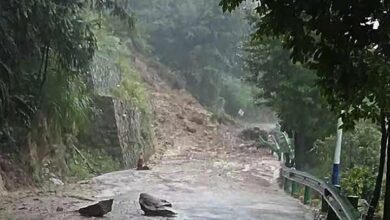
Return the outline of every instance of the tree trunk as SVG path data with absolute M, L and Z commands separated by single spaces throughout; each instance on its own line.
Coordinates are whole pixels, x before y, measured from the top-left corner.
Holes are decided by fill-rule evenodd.
M 384 168 L 386 157 L 386 151 L 388 143 L 389 135 L 388 128 L 386 120 L 386 118 L 382 113 L 381 116 L 381 120 L 380 118 L 381 128 L 381 141 L 380 158 L 377 177 L 372 199 L 371 198 L 370 206 L 367 213 L 366 220 L 372 220 L 374 216 L 380 197 L 382 185 L 383 176 L 384 172 Z M 389 164 L 389 160 L 388 159 L 387 165 L 387 169 L 389 169 L 390 168 Z M 390 175 L 387 175 L 387 179 L 388 183 L 390 183 L 389 179 L 388 181 Z M 386 190 L 386 194 L 389 194 L 390 192 Z M 390 151 L 388 151 L 388 155 L 389 153 Z
M 305 138 L 301 133 L 295 132 L 294 137 L 294 143 L 295 153 L 294 157 L 295 163 L 295 168 L 298 170 L 302 170 L 305 164 L 305 148 L 306 150 L 305 142 Z
M 389 147 L 390 143 L 390 134 L 388 134 L 387 139 L 388 137 L 387 148 L 387 161 L 386 178 L 385 191 L 384 208 L 383 219 L 390 219 L 390 172 L 389 174 L 390 166 L 390 151 Z M 387 131 L 388 133 L 389 131 L 389 127 Z

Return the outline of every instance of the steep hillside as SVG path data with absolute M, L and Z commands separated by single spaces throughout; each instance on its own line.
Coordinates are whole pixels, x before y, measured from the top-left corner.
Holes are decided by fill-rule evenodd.
M 183 89 L 177 88 L 172 88 L 175 83 L 173 74 L 161 64 L 151 63 L 140 55 L 135 61 L 135 65 L 147 85 L 153 109 L 154 117 L 153 125 L 156 141 L 156 153 L 152 159 L 156 162 L 156 159 L 160 158 L 167 148 L 172 148 L 179 141 L 190 142 L 186 145 L 200 145 L 213 144 L 217 146 L 222 144 L 217 123 L 211 120 L 212 113 L 206 110 L 190 93 Z

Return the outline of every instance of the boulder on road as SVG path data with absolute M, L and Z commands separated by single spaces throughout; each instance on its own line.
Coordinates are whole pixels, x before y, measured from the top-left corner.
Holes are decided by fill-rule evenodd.
M 141 208 L 144 212 L 146 216 L 155 216 L 172 217 L 176 215 L 176 212 L 171 209 L 172 205 L 172 204 L 165 200 L 157 198 L 145 193 L 141 193 L 140 196 L 139 201 Z
M 99 202 L 88 206 L 80 209 L 78 211 L 82 216 L 91 217 L 101 217 L 108 213 L 112 211 L 112 209 L 113 199 L 109 199 L 107 200 L 99 201 Z

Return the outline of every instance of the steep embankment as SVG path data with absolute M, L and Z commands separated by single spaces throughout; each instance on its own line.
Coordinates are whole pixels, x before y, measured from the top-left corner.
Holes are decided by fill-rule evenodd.
M 264 149 L 258 149 L 249 147 L 237 136 L 242 127 L 238 125 L 220 125 L 211 121 L 211 113 L 206 110 L 189 94 L 184 90 L 172 89 L 165 80 L 169 74 L 165 68 L 155 64 L 151 64 L 139 57 L 135 61 L 135 65 L 147 85 L 154 114 L 153 127 L 155 137 L 156 153 L 151 159 L 152 171 L 143 171 L 129 170 L 110 173 L 83 182 L 52 188 L 50 192 L 45 191 L 9 194 L 0 203 L 0 218 L 5 219 L 11 215 L 15 219 L 27 219 L 35 219 L 81 219 L 75 212 L 68 212 L 78 208 L 92 200 L 110 197 L 115 199 L 113 212 L 108 215 L 108 219 L 144 219 L 137 203 L 139 193 L 148 192 L 165 198 L 173 202 L 175 207 L 179 210 L 179 219 L 268 219 L 272 218 L 281 219 L 306 219 L 307 215 L 305 209 L 301 207 L 297 201 L 287 196 L 277 187 L 276 180 L 278 176 L 279 162 Z
M 208 111 L 189 93 L 184 89 L 176 87 L 177 83 L 172 73 L 165 67 L 161 64 L 149 61 L 139 56 L 135 61 L 135 66 L 145 82 L 149 92 L 154 115 L 153 127 L 156 140 L 156 152 L 152 161 L 156 162 L 167 149 L 175 148 L 179 141 L 184 142 L 183 144 L 187 146 L 210 146 L 217 149 L 220 147 L 227 147 L 231 149 L 245 142 L 238 138 L 237 132 L 241 130 L 243 125 L 229 121 L 228 125 L 220 124 L 212 120 L 212 113 Z

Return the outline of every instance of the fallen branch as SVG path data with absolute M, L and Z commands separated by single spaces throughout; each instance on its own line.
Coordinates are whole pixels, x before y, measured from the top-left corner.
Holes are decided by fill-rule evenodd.
M 93 173 L 97 174 L 101 174 L 94 169 L 93 168 L 89 162 L 81 152 L 75 145 L 72 145 L 73 149 L 79 154 L 84 161 L 84 162 L 87 166 L 89 170 Z

